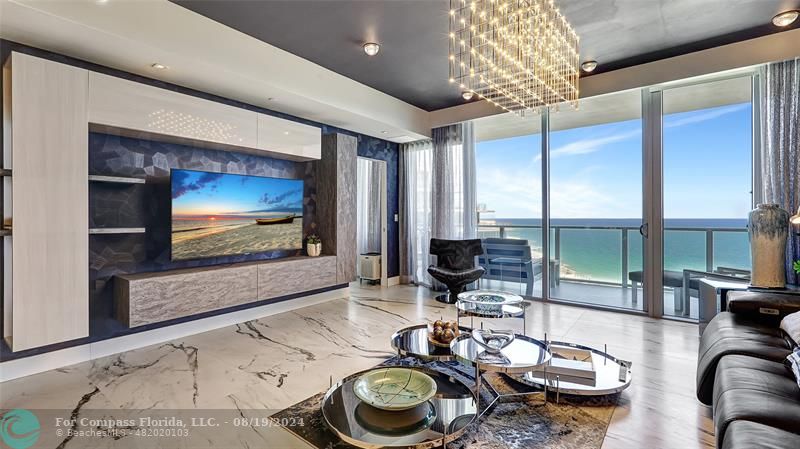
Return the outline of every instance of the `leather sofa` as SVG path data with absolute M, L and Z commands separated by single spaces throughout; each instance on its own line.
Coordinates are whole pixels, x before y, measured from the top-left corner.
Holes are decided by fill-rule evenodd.
M 783 362 L 796 344 L 778 328 L 783 316 L 800 310 L 800 296 L 775 293 L 749 292 L 731 292 L 728 296 L 728 311 L 720 313 L 710 322 L 701 339 L 698 358 L 696 397 L 703 403 L 712 407 L 718 448 L 749 448 L 800 449 L 800 388 Z

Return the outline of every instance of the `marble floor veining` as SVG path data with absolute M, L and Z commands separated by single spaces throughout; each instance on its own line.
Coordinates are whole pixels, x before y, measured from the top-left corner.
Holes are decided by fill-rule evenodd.
M 354 284 L 348 298 L 338 299 L 193 336 L 15 380 L 0 384 L 0 412 L 15 408 L 36 409 L 63 409 L 78 417 L 85 410 L 177 410 L 281 410 L 327 388 L 331 381 L 370 367 L 393 355 L 388 338 L 400 327 L 441 317 L 455 319 L 455 308 L 433 301 L 429 290 L 412 286 L 378 287 L 359 287 Z M 709 409 L 701 405 L 694 396 L 696 354 L 699 341 L 696 325 L 535 301 L 528 310 L 527 335 L 570 341 L 597 347 L 608 346 L 609 353 L 633 363 L 634 380 L 630 388 L 623 393 L 609 425 L 603 448 L 697 448 L 714 446 L 713 425 Z M 280 428 L 261 428 L 240 437 L 241 447 L 304 448 L 309 446 Z M 520 329 L 522 320 L 486 320 L 486 327 Z M 148 447 L 126 446 L 123 438 L 96 447 Z M 60 448 L 82 447 L 67 440 Z M 191 447 L 183 442 L 174 447 Z M 202 436 L 210 442 L 211 434 Z

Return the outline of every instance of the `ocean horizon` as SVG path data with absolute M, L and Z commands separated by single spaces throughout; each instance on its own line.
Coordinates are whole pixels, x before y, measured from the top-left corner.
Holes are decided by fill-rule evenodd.
M 628 241 L 628 272 L 642 270 L 642 238 L 638 231 L 642 219 L 610 218 L 572 218 L 568 219 L 551 219 L 551 227 L 559 227 L 560 253 L 557 257 L 552 244 L 550 257 L 561 259 L 562 275 L 579 279 L 618 283 L 622 281 L 622 233 L 626 232 Z M 679 271 L 686 269 L 706 271 L 706 229 L 713 229 L 713 269 L 720 267 L 750 269 L 750 256 L 747 229 L 747 219 L 731 218 L 717 219 L 688 218 L 684 219 L 665 219 L 664 258 L 664 270 Z M 482 218 L 479 228 L 479 237 L 498 237 L 500 232 L 493 227 L 505 226 L 505 237 L 528 240 L 534 254 L 541 256 L 541 229 L 525 227 L 541 227 L 542 219 L 528 218 Z M 551 242 L 555 235 L 555 229 L 551 228 Z M 590 228 L 624 228 L 628 229 L 594 229 Z

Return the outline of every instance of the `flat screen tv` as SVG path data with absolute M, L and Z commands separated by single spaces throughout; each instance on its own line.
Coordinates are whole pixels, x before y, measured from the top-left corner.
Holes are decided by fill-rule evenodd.
M 302 249 L 302 225 L 303 181 L 298 180 L 175 169 L 171 171 L 171 260 L 184 260 L 298 249 Z

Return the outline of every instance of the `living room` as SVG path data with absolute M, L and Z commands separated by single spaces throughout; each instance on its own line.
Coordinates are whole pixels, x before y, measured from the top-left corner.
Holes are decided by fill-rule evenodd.
M 310 448 L 798 448 L 800 443 L 800 1 L 438 0 L 434 1 L 0 0 L 0 59 L 3 64 L 3 317 L 0 350 L 0 447 Z

